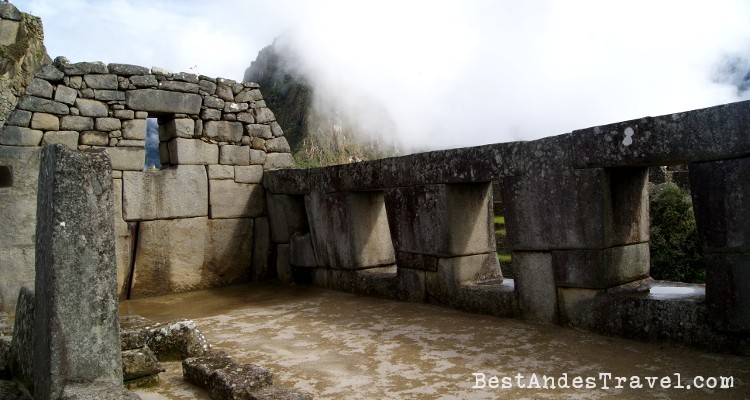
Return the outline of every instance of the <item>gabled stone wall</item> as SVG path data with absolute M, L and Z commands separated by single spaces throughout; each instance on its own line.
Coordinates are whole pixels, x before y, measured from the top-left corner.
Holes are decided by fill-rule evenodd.
M 73 149 L 105 148 L 111 160 L 115 193 L 115 225 L 119 292 L 121 298 L 147 296 L 223 285 L 265 274 L 268 228 L 264 189 L 261 184 L 265 170 L 295 166 L 282 130 L 264 101 L 258 85 L 124 64 L 70 63 L 61 58 L 37 72 L 0 133 L 0 167 L 4 184 L 0 189 L 0 216 L 4 222 L 0 240 L 0 309 L 12 311 L 20 286 L 34 281 L 34 236 L 39 148 L 57 142 Z M 158 117 L 161 169 L 144 170 L 147 117 Z

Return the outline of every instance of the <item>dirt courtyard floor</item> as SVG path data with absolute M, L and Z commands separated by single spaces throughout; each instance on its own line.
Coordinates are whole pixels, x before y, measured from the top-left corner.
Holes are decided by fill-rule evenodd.
M 256 364 L 273 371 L 275 384 L 308 392 L 318 399 L 418 399 L 573 398 L 577 399 L 628 398 L 698 399 L 708 397 L 741 399 L 750 397 L 750 357 L 707 353 L 670 344 L 645 343 L 603 336 L 557 326 L 471 314 L 430 305 L 398 302 L 309 287 L 268 284 L 264 285 L 244 285 L 122 302 L 121 315 L 137 314 L 156 321 L 185 318 L 194 320 L 214 348 L 224 350 L 238 362 Z M 136 391 L 144 399 L 208 399 L 207 393 L 183 381 L 180 363 L 169 363 L 158 387 Z M 721 377 L 732 377 L 733 388 L 720 388 Z M 712 389 L 695 387 L 717 385 Z M 661 388 L 668 381 L 670 389 Z

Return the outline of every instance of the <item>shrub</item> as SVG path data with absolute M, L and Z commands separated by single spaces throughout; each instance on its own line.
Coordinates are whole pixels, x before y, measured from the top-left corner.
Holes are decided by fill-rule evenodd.
M 705 283 L 705 266 L 698 236 L 691 200 L 689 195 L 673 183 L 666 183 L 661 185 L 657 185 L 652 192 L 650 204 L 650 241 L 651 275 L 654 279 L 693 283 Z

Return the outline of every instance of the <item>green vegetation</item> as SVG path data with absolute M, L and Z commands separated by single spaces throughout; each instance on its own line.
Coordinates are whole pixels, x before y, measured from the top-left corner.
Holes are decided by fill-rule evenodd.
M 650 204 L 650 235 L 651 275 L 654 279 L 693 283 L 705 283 L 705 267 L 699 242 L 690 196 L 673 183 L 667 183 L 657 187 L 652 193 Z

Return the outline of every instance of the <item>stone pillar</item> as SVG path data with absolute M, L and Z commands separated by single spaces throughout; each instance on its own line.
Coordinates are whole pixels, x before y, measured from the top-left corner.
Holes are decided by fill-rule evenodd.
M 105 151 L 85 153 L 68 150 L 61 145 L 51 145 L 43 150 L 40 170 L 36 239 L 35 322 L 33 359 L 34 371 L 34 399 L 57 399 L 68 383 L 101 381 L 122 384 L 122 372 L 119 336 L 119 321 L 114 238 L 111 166 Z
M 570 135 L 563 135 L 528 143 L 527 173 L 521 176 L 506 178 L 507 185 L 503 185 L 509 246 L 513 252 L 513 260 L 521 304 L 527 317 L 548 322 L 557 321 L 557 287 L 604 289 L 647 277 L 649 273 L 647 168 L 598 168 L 576 169 L 571 163 L 573 150 Z
M 704 252 L 706 264 L 706 298 L 712 322 L 720 330 L 750 333 L 750 157 L 736 159 L 690 164 L 690 181 L 693 204 L 700 241 Z
M 497 279 L 502 277 L 496 253 L 492 215 L 492 197 L 491 183 L 438 184 L 403 187 L 385 190 L 385 204 L 399 272 L 412 271 L 424 274 L 427 287 L 428 295 L 443 303 L 452 303 L 461 285 L 477 283 L 484 280 Z

